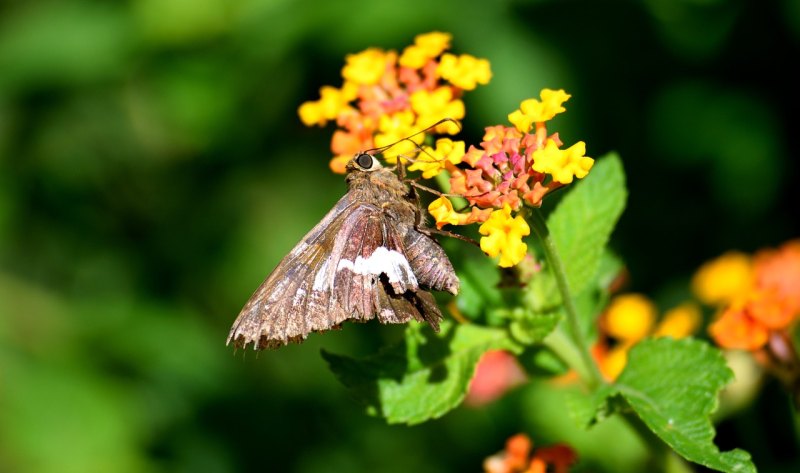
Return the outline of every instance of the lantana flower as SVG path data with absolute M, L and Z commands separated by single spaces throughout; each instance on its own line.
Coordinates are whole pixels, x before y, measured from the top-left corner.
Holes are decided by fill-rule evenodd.
M 616 379 L 625 367 L 629 350 L 637 343 L 647 337 L 662 337 L 667 336 L 677 339 L 692 335 L 700 327 L 701 317 L 700 307 L 691 302 L 686 302 L 667 311 L 659 320 L 657 308 L 651 300 L 642 294 L 631 293 L 615 296 L 600 319 L 600 328 L 601 336 L 593 350 L 594 355 L 598 362 L 598 366 L 605 377 L 610 380 Z
M 460 120 L 466 114 L 461 98 L 463 92 L 489 82 L 492 75 L 488 61 L 467 55 L 456 56 L 446 52 L 450 47 L 451 35 L 443 32 L 433 32 L 417 36 L 413 45 L 407 47 L 400 53 L 373 48 L 346 57 L 346 63 L 342 70 L 343 83 L 341 88 L 326 86 L 320 89 L 320 99 L 302 104 L 298 111 L 301 121 L 308 126 L 316 125 L 323 126 L 330 121 L 336 121 L 338 128 L 330 145 L 334 155 L 330 163 L 331 169 L 338 173 L 344 173 L 346 164 L 355 153 L 400 142 L 383 153 L 388 163 L 395 163 L 398 156 L 413 159 L 420 151 L 413 142 L 403 140 L 445 118 Z M 441 134 L 456 134 L 460 128 L 450 121 L 439 124 L 431 132 Z M 424 141 L 425 135 L 419 134 L 416 141 Z
M 470 383 L 465 400 L 465 404 L 471 406 L 482 406 L 499 398 L 512 388 L 525 382 L 527 378 L 522 368 L 513 354 L 503 350 L 490 350 L 483 354 L 475 368 L 475 373 Z
M 786 333 L 800 316 L 800 239 L 785 243 L 780 248 L 761 250 L 752 257 L 740 252 L 727 253 L 701 267 L 693 278 L 693 289 L 699 299 L 705 303 L 719 308 L 719 315 L 709 327 L 709 333 L 719 346 L 725 348 L 751 350 L 757 350 L 765 346 L 773 333 Z
M 530 234 L 530 228 L 525 220 L 521 215 L 511 217 L 511 208 L 507 203 L 502 209 L 493 211 L 487 220 L 479 227 L 479 232 L 484 236 L 480 242 L 480 247 L 484 252 L 493 257 L 500 256 L 499 267 L 509 267 L 513 266 L 522 260 L 527 252 L 527 245 L 522 241 L 522 237 Z
M 528 133 L 534 124 L 548 121 L 553 118 L 559 113 L 565 112 L 563 105 L 571 96 L 562 90 L 543 89 L 540 94 L 540 100 L 534 99 L 527 99 L 522 102 L 519 109 L 509 114 L 508 118 L 510 122 L 514 124 L 519 131 L 523 133 Z
M 435 218 L 438 227 L 471 223 L 477 217 L 487 220 L 481 227 L 481 248 L 491 256 L 500 256 L 499 265 L 505 267 L 515 266 L 524 258 L 528 247 L 521 240 L 531 232 L 520 213 L 524 205 L 540 207 L 545 196 L 554 190 L 586 176 L 595 161 L 586 155 L 585 143 L 578 142 L 564 150 L 558 133 L 548 134 L 545 123 L 566 109 L 562 105 L 570 96 L 562 90 L 543 89 L 539 99 L 527 99 L 522 102 L 519 109 L 508 116 L 513 127 L 499 125 L 487 127 L 480 146 L 470 146 L 459 161 L 439 159 L 439 166 L 434 166 L 420 155 L 421 162 L 416 168 L 425 170 L 425 177 L 432 177 L 443 171 L 449 172 L 450 193 L 464 197 L 470 206 L 461 214 L 452 210 L 452 204 L 445 204 L 440 198 L 431 203 L 428 210 Z M 475 213 L 475 209 L 492 211 Z
M 710 305 L 723 305 L 730 302 L 739 295 L 748 291 L 753 285 L 754 281 L 753 264 L 751 256 L 737 251 L 730 251 L 717 258 L 702 265 L 692 278 L 692 289 L 696 296 L 704 303 Z
M 485 473 L 544 473 L 548 472 L 559 473 L 569 473 L 570 467 L 578 461 L 576 451 L 566 444 L 560 443 L 545 447 L 533 448 L 533 443 L 529 436 L 520 433 L 512 436 L 506 442 L 504 450 L 485 459 L 483 466 Z
M 455 165 L 461 162 L 465 152 L 465 145 L 463 141 L 453 141 L 448 138 L 442 138 L 436 141 L 435 148 L 425 147 L 408 169 L 411 171 L 421 170 L 423 178 L 429 179 L 439 174 L 445 168 L 447 164 Z

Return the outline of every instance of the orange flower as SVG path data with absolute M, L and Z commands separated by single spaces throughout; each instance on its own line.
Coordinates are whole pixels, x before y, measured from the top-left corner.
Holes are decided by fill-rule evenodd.
M 721 316 L 713 323 L 709 327 L 709 333 L 718 345 L 725 348 L 735 349 L 754 350 L 761 348 L 765 345 L 769 337 L 769 333 L 765 326 L 761 324 L 749 316 L 744 306 L 736 306 L 732 305 L 722 312 Z
M 526 378 L 525 374 L 513 355 L 503 350 L 494 350 L 484 353 L 476 367 L 475 374 L 469 385 L 465 404 L 472 406 L 480 406 L 491 402 L 499 398 L 510 389 L 524 382 Z
M 794 319 L 795 313 L 789 300 L 777 291 L 773 290 L 755 290 L 748 294 L 746 309 L 749 315 L 756 321 L 760 323 L 768 329 L 775 330 L 779 330 L 786 329 Z
M 542 461 L 542 463 L 548 464 L 553 466 L 552 473 L 568 473 L 568 468 L 577 461 L 577 454 L 572 448 L 565 444 L 556 444 L 551 446 L 537 449 L 535 457 Z
M 762 348 L 767 342 L 771 331 L 780 332 L 788 330 L 800 314 L 800 240 L 792 240 L 775 249 L 763 249 L 752 258 L 741 253 L 731 252 L 702 266 L 695 276 L 692 284 L 699 298 L 708 303 L 727 303 L 717 319 L 708 329 L 717 344 L 724 348 L 755 350 Z
M 796 312 L 800 311 L 800 238 L 786 243 L 776 250 L 762 250 L 756 254 L 754 260 L 756 283 L 759 288 L 773 290 L 786 301 L 791 309 Z
M 519 433 L 507 439 L 505 450 L 486 459 L 483 464 L 485 473 L 544 473 L 548 472 L 559 473 L 569 473 L 569 469 L 577 460 L 577 455 L 573 449 L 565 444 L 556 444 L 551 446 L 538 448 L 531 454 L 533 443 L 527 435 Z

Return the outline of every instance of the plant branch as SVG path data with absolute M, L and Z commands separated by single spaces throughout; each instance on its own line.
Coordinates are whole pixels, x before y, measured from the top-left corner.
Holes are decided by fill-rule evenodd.
M 592 357 L 587 343 L 581 331 L 576 308 L 569 287 L 564 267 L 554 241 L 551 236 L 541 212 L 537 209 L 532 209 L 529 214 L 533 229 L 537 237 L 541 240 L 546 259 L 554 274 L 566 314 L 568 332 L 579 353 L 584 368 L 577 371 L 584 375 L 584 381 L 592 390 L 603 383 L 603 379 Z

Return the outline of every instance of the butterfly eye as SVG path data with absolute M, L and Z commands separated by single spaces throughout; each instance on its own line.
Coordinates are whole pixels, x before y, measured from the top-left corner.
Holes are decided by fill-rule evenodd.
M 356 164 L 361 168 L 365 170 L 369 170 L 373 165 L 374 158 L 370 154 L 362 153 L 355 158 Z

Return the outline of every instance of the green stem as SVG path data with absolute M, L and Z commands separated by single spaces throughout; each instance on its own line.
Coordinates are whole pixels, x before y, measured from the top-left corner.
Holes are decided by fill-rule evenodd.
M 566 314 L 568 332 L 580 356 L 584 368 L 577 371 L 584 375 L 583 380 L 591 390 L 603 383 L 602 377 L 592 357 L 587 343 L 580 328 L 577 311 L 568 284 L 564 267 L 554 241 L 551 236 L 541 213 L 538 209 L 531 209 L 530 218 L 534 232 L 541 241 L 546 258 L 554 274 Z
M 580 379 L 591 379 L 591 368 L 585 365 L 579 350 L 562 326 L 557 326 L 543 341 L 544 345 L 548 348 L 560 359 L 569 366 L 574 368 Z

